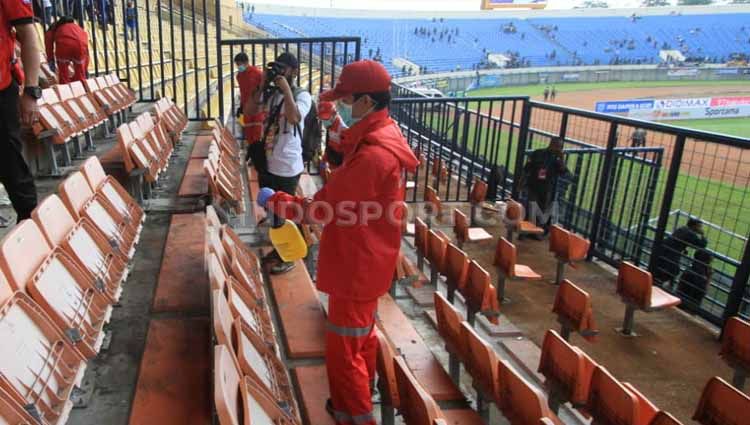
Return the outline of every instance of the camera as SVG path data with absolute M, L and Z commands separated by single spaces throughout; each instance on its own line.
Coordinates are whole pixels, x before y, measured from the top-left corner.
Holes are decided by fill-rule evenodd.
M 278 89 L 275 84 L 274 81 L 278 76 L 283 74 L 285 70 L 285 65 L 274 62 L 269 62 L 265 68 L 265 79 L 263 87 L 262 97 L 264 102 L 272 96 Z

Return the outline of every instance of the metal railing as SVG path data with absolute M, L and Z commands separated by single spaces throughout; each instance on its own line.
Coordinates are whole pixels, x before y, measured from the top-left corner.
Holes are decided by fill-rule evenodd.
M 474 177 L 490 183 L 489 193 L 498 199 L 523 198 L 519 183 L 529 152 L 546 146 L 552 138 L 564 139 L 566 164 L 571 173 L 560 178 L 556 186 L 556 222 L 592 240 L 590 255 L 615 266 L 625 259 L 653 271 L 661 287 L 681 297 L 685 308 L 718 325 L 732 315 L 750 316 L 750 247 L 747 236 L 750 231 L 750 216 L 742 212 L 750 200 L 750 140 L 532 101 L 524 97 L 490 97 L 428 98 L 413 90 L 394 83 L 391 114 L 399 123 L 407 140 L 427 163 L 409 200 L 414 202 L 426 185 L 435 186 L 444 202 L 466 202 Z M 670 255 L 665 243 L 678 227 L 685 226 L 689 218 L 698 218 L 706 223 L 704 232 L 711 261 L 705 268 L 714 272 L 696 279 L 694 270 L 701 270 L 701 262 L 695 258 L 696 246 Z M 443 164 L 450 178 L 444 180 L 431 174 L 437 161 Z M 646 130 L 646 146 L 635 145 L 633 135 L 636 129 Z

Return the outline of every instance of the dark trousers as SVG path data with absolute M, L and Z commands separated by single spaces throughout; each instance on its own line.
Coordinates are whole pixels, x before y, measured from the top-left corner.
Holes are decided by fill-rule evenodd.
M 247 145 L 247 155 L 246 160 L 250 159 L 258 174 L 259 177 L 266 173 L 267 165 L 267 159 L 263 141 L 256 141 Z
M 300 175 L 289 177 L 278 176 L 265 171 L 263 174 L 259 175 L 259 183 L 261 187 L 268 187 L 276 191 L 281 191 L 293 196 L 296 195 L 296 191 L 299 181 Z M 274 214 L 271 214 L 272 220 L 272 226 L 275 227 L 281 226 L 284 222 L 284 220 Z
M 18 217 L 18 221 L 29 218 L 32 211 L 37 205 L 37 193 L 33 177 L 27 164 L 22 154 L 22 144 L 21 135 L 18 85 L 14 81 L 10 86 L 0 92 L 0 137 L 0 181 L 4 186 L 7 192 Z

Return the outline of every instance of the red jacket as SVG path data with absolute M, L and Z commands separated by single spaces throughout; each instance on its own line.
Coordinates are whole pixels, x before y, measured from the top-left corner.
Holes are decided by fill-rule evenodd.
M 262 71 L 255 67 L 249 66 L 244 72 L 238 72 L 236 76 L 240 93 L 240 107 L 243 111 L 254 92 L 259 89 L 262 83 Z M 262 124 L 265 118 L 265 113 L 261 112 L 257 114 L 243 117 L 245 125 L 244 132 L 247 143 L 254 143 L 261 139 L 262 135 Z
M 45 48 L 48 61 L 53 61 L 57 58 L 73 61 L 77 63 L 88 63 L 88 36 L 84 29 L 75 23 L 64 23 L 64 24 L 53 26 L 45 33 Z
M 333 206 L 333 219 L 325 223 L 320 243 L 317 276 L 317 288 L 331 296 L 358 301 L 367 301 L 376 299 L 387 292 L 391 284 L 401 244 L 404 190 L 403 171 L 414 172 L 419 162 L 403 137 L 398 126 L 388 115 L 386 108 L 371 114 L 342 133 L 343 164 L 335 170 L 326 184 L 314 197 L 312 201 L 278 192 L 268 200 L 268 208 L 278 215 L 290 218 L 294 217 L 294 208 L 289 208 L 288 203 L 293 203 L 305 207 L 308 220 L 319 221 L 327 219 L 325 209 L 315 205 L 319 202 Z M 379 207 L 383 212 L 379 217 L 371 218 L 366 222 L 352 217 L 361 217 L 366 211 L 373 212 Z

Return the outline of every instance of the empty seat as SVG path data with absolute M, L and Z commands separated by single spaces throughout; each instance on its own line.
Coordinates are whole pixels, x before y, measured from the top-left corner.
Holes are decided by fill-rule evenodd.
M 588 400 L 586 406 L 586 410 L 593 418 L 593 423 L 630 425 L 634 425 L 638 424 L 638 417 L 639 401 L 635 395 L 625 386 L 614 378 L 607 370 L 600 366 L 596 366 L 592 375 L 590 390 Z
M 138 226 L 123 217 L 116 210 L 103 195 L 94 193 L 81 172 L 74 172 L 58 186 L 60 197 L 74 218 L 86 217 L 107 237 L 111 245 L 116 248 L 128 258 L 132 258 L 138 235 Z
M 76 263 L 89 280 L 95 282 L 95 288 L 105 296 L 113 303 L 118 301 L 122 292 L 122 284 L 127 276 L 127 259 L 118 251 L 114 250 L 102 233 L 86 218 L 81 218 L 76 222 L 59 197 L 53 194 L 44 199 L 32 213 L 32 218 L 40 228 L 50 246 L 58 247 L 68 254 Z
M 482 228 L 480 227 L 469 227 L 469 223 L 465 214 L 458 209 L 454 209 L 453 213 L 454 221 L 454 232 L 459 248 L 462 248 L 464 243 L 469 242 L 480 242 L 487 241 L 492 239 L 492 235 Z
M 653 287 L 653 281 L 651 273 L 639 268 L 631 263 L 623 261 L 619 268 L 617 283 L 617 293 L 626 305 L 625 317 L 623 322 L 622 333 L 631 336 L 634 324 L 634 315 L 636 310 L 641 310 L 646 312 L 650 312 L 679 305 L 681 302 L 680 298 L 676 297 L 657 287 Z
M 524 219 L 524 209 L 522 205 L 511 199 L 506 202 L 505 216 L 505 220 L 507 231 L 507 237 L 510 242 L 512 242 L 514 238 L 514 233 L 518 233 L 521 235 L 542 235 L 544 230 L 533 223 Z
M 466 346 L 463 339 L 461 327 L 463 320 L 459 311 L 442 296 L 439 292 L 434 291 L 434 301 L 437 329 L 438 333 L 445 343 L 445 348 L 449 355 L 449 373 L 454 382 L 459 382 L 460 376 L 460 363 L 466 361 Z
M 447 245 L 449 241 L 437 232 L 434 230 L 429 230 L 427 234 L 427 250 L 426 257 L 430 264 L 430 284 L 436 286 L 438 281 L 439 275 L 444 272 L 444 262 Z
M 113 207 L 124 217 L 131 223 L 136 223 L 138 226 L 145 221 L 145 214 L 143 210 L 127 191 L 117 180 L 110 176 L 106 175 L 97 156 L 91 156 L 81 165 L 80 170 L 83 173 L 93 192 L 102 194 Z
M 445 255 L 445 272 L 447 288 L 448 288 L 447 295 L 448 301 L 453 303 L 455 291 L 465 292 L 468 279 L 468 273 L 470 260 L 467 254 L 459 248 L 453 244 L 448 244 Z
M 376 368 L 378 376 L 378 381 L 377 383 L 381 401 L 381 422 L 385 425 L 394 423 L 395 419 L 395 409 L 400 408 L 400 401 L 398 387 L 395 374 L 394 359 L 397 355 L 392 344 L 383 332 L 376 330 L 376 336 L 378 340 L 378 347 L 376 359 Z
M 27 425 L 32 423 L 36 420 L 30 416 L 17 401 L 13 400 L 12 396 L 0 387 L 0 423 L 11 425 Z
M 488 187 L 487 183 L 483 181 L 478 178 L 475 178 L 473 183 L 469 197 L 469 201 L 471 205 L 470 218 L 470 222 L 472 226 L 477 226 L 477 213 L 484 205 L 486 198 Z
M 744 390 L 745 379 L 750 370 L 750 323 L 738 317 L 732 317 L 726 321 L 722 335 L 722 341 L 720 355 L 729 366 L 734 369 L 734 374 L 732 384 L 741 391 Z
M 232 358 L 230 349 L 223 345 L 216 345 L 214 349 L 214 402 L 220 425 L 272 424 L 277 425 L 298 424 L 299 422 L 281 409 L 272 398 L 265 394 L 251 378 L 242 376 Z
M 542 276 L 535 272 L 528 266 L 521 264 L 517 264 L 517 253 L 516 246 L 503 237 L 498 240 L 495 253 L 494 265 L 498 267 L 498 283 L 497 287 L 498 293 L 498 300 L 502 303 L 505 298 L 505 285 L 506 279 L 535 280 L 540 280 Z
M 0 388 L 10 395 L 13 401 L 24 408 L 27 413 L 41 423 L 59 425 L 64 425 L 74 404 L 70 399 L 73 388 L 80 385 L 86 368 L 85 359 L 68 343 L 68 339 L 34 301 L 24 293 L 17 292 L 0 307 L 0 337 L 4 341 L 0 346 Z M 7 285 L 3 281 L 0 286 Z
M 478 407 L 479 411 L 486 414 L 487 410 L 485 403 L 493 401 L 495 394 L 499 393 L 498 357 L 491 346 L 478 335 L 475 331 L 466 321 L 461 324 L 461 336 L 465 353 L 464 366 L 472 379 L 474 389 L 477 391 Z
M 569 340 L 571 331 L 575 331 L 588 340 L 593 341 L 598 332 L 594 323 L 592 304 L 590 295 L 585 291 L 566 279 L 560 284 L 556 293 L 555 300 L 553 305 L 552 312 L 557 314 L 558 321 L 561 325 L 561 335 L 565 340 Z
M 112 307 L 96 287 L 96 283 L 85 275 L 71 258 L 59 249 L 53 250 L 34 221 L 24 220 L 12 229 L 0 243 L 0 265 L 13 289 L 27 292 L 64 332 L 73 346 L 88 358 L 94 357 L 100 349 L 104 338 L 103 328 L 111 316 Z
M 427 225 L 421 218 L 417 217 L 415 220 L 415 235 L 414 244 L 417 255 L 417 267 L 421 273 L 422 272 L 424 263 L 424 257 L 427 252 L 428 229 Z
M 254 298 L 262 301 L 266 298 L 263 287 L 263 277 L 261 271 L 259 259 L 248 249 L 244 245 L 228 225 L 222 226 L 222 242 L 228 255 L 231 258 L 230 271 L 232 275 L 245 289 L 251 293 Z
M 513 368 L 503 360 L 498 360 L 498 371 L 499 381 L 498 392 L 495 396 L 495 403 L 511 425 L 519 425 L 538 424 L 542 417 L 557 418 L 547 405 L 547 401 L 543 393 L 528 382 Z
M 742 425 L 747 424 L 748 420 L 747 414 L 750 410 L 750 397 L 737 389 L 731 386 L 719 377 L 713 377 L 709 381 L 704 389 L 692 419 L 703 425 Z
M 491 278 L 488 272 L 481 267 L 477 261 L 471 261 L 468 271 L 468 278 L 466 288 L 462 293 L 465 299 L 467 308 L 467 321 L 473 325 L 477 313 L 483 314 L 491 323 L 498 324 L 498 317 L 500 309 L 496 289 L 491 283 Z
M 546 379 L 545 384 L 549 391 L 549 405 L 552 411 L 557 412 L 562 403 L 569 402 L 575 407 L 581 407 L 585 405 L 588 399 L 592 374 L 596 365 L 590 357 L 576 347 L 572 346 L 553 330 L 547 330 L 543 342 L 540 362 L 538 370 Z
M 427 221 L 426 223 L 428 227 L 431 227 L 433 217 L 439 221 L 442 216 L 442 203 L 435 189 L 431 186 L 427 186 L 424 191 L 425 211 L 427 215 Z
M 638 402 L 638 416 L 637 425 L 649 425 L 656 415 L 659 410 L 656 406 L 633 385 L 627 382 L 623 382 L 623 384 L 636 398 Z
M 573 265 L 577 261 L 581 261 L 586 259 L 590 245 L 590 241 L 564 229 L 558 225 L 553 225 L 550 230 L 549 249 L 555 256 L 557 261 L 557 269 L 555 283 L 559 284 L 563 281 L 564 267 L 567 264 Z
M 223 345 L 230 349 L 233 359 L 244 376 L 249 376 L 291 416 L 297 417 L 297 410 L 292 393 L 291 385 L 284 366 L 277 356 L 275 346 L 269 344 L 262 334 L 257 333 L 239 317 L 233 318 L 231 310 L 225 297 L 217 289 L 212 292 L 212 311 L 214 326 L 214 331 L 218 344 Z

